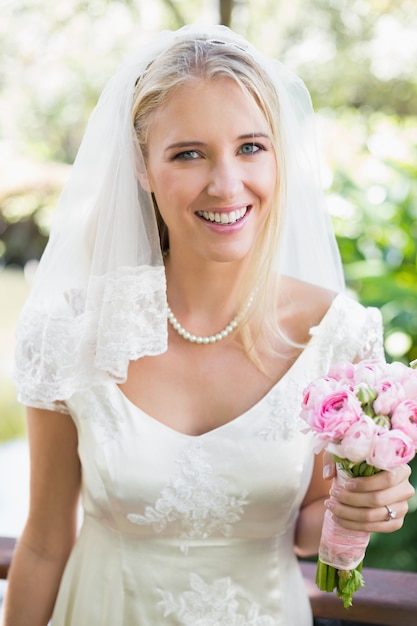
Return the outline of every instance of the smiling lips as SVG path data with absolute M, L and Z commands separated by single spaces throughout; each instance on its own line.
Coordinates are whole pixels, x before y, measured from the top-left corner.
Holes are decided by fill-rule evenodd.
M 247 206 L 228 212 L 197 211 L 197 215 L 201 217 L 207 221 L 214 223 L 223 224 L 233 224 L 243 218 L 247 212 L 248 207 Z

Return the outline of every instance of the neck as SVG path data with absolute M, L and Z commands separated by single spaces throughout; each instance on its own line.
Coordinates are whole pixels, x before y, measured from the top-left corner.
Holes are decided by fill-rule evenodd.
M 236 314 L 239 288 L 241 284 L 243 271 L 241 264 L 235 263 L 197 263 L 183 262 L 182 258 L 177 258 L 173 255 L 168 255 L 165 262 L 166 271 L 168 300 L 172 309 L 180 315 L 203 314 L 218 316 L 222 314 L 227 319 Z

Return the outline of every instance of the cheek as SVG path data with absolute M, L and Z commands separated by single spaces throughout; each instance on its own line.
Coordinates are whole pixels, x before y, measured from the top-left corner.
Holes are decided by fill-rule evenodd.
M 189 171 L 185 172 L 180 170 L 174 171 L 168 168 L 166 170 L 150 171 L 148 173 L 151 187 L 161 213 L 168 212 L 172 212 L 174 208 L 181 210 L 191 207 L 198 198 L 206 183 L 204 183 L 204 176 L 201 169 L 194 168 L 193 171 Z
M 275 159 L 260 170 L 257 180 L 259 197 L 263 207 L 261 215 L 263 216 L 260 226 L 260 233 L 265 233 L 265 229 L 269 230 L 271 227 L 274 231 L 278 226 L 277 224 L 276 205 L 277 197 L 276 193 L 279 182 L 279 171 Z
M 275 158 L 271 162 L 268 175 L 270 180 L 271 189 L 275 189 L 277 184 L 279 183 L 280 177 L 280 169 L 278 164 Z
M 274 161 L 268 165 L 260 170 L 256 179 L 259 192 L 259 196 L 262 197 L 265 203 L 269 204 L 272 202 L 275 192 L 276 187 L 279 180 L 279 174 L 277 166 Z
M 189 205 L 189 187 L 178 176 L 167 173 L 160 173 L 157 178 L 151 178 L 152 191 L 161 216 L 163 220 L 169 229 L 173 228 L 178 221 L 178 217 L 183 209 Z
M 176 196 L 176 188 L 177 184 L 174 176 L 170 175 L 163 171 L 158 171 L 156 172 L 149 168 L 148 173 L 148 177 L 150 185 L 151 190 L 160 203 L 165 203 L 165 198 L 169 198 L 173 195 Z

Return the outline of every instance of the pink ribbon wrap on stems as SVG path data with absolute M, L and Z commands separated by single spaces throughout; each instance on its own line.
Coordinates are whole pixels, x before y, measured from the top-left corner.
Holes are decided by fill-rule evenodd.
M 319 558 L 321 562 L 340 570 L 353 570 L 362 562 L 370 539 L 370 532 L 351 530 L 342 527 L 336 523 L 330 510 L 325 511 L 319 550 Z M 336 484 L 343 487 L 344 483 L 349 476 L 341 469 L 337 468 Z

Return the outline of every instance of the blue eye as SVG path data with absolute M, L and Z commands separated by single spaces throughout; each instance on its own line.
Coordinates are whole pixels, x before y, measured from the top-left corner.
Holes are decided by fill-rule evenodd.
M 199 157 L 199 153 L 197 151 L 193 150 L 187 150 L 175 155 L 174 159 L 181 160 L 193 160 Z
M 240 148 L 240 152 L 244 154 L 248 154 L 249 155 L 254 154 L 263 149 L 263 147 L 258 144 L 254 143 L 246 143 Z

